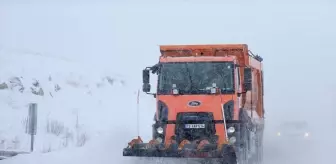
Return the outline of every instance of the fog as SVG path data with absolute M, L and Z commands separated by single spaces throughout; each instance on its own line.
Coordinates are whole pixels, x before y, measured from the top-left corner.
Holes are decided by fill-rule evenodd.
M 336 59 L 334 50 L 336 35 L 335 9 L 336 2 L 330 0 L 308 1 L 298 0 L 294 2 L 289 0 L 279 1 L 262 0 L 248 1 L 202 0 L 138 1 L 115 1 L 91 0 L 81 1 L 77 0 L 67 1 L 27 1 L 1 0 L 0 5 L 0 48 L 6 48 L 21 52 L 28 52 L 71 61 L 84 63 L 110 69 L 130 76 L 141 85 L 141 68 L 157 63 L 159 55 L 158 45 L 165 44 L 201 44 L 244 43 L 248 44 L 250 49 L 264 58 L 266 127 L 264 150 L 265 164 L 276 163 L 292 163 L 299 164 L 316 163 L 331 163 L 335 135 L 333 129 L 336 124 L 334 107 L 335 101 L 336 79 L 333 74 L 335 71 L 332 65 Z M 283 143 L 276 142 L 274 132 L 276 126 L 285 120 L 306 120 L 313 129 L 314 139 L 306 144 L 302 145 L 290 140 Z M 148 115 L 148 119 L 152 119 L 152 115 Z

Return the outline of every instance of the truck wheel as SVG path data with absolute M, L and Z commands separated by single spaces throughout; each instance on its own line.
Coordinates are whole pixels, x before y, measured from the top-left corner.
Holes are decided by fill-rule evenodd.
M 256 148 L 256 152 L 253 152 L 252 158 L 250 163 L 253 164 L 262 164 L 263 162 L 263 147 L 262 136 L 259 134 L 257 134 L 256 142 L 253 143 Z
M 240 132 L 241 136 L 240 139 L 242 143 L 240 148 L 236 151 L 238 151 L 237 157 L 238 157 L 239 164 L 249 164 L 249 139 L 247 125 L 244 123 L 242 123 L 240 128 Z
M 215 161 L 212 163 L 210 164 L 242 164 L 237 161 L 238 160 L 236 156 L 234 155 L 231 156 L 228 156 L 222 159 L 219 159 Z
M 260 143 L 256 145 L 257 151 L 255 154 L 254 159 L 254 164 L 262 164 L 263 162 L 263 143 Z M 259 140 L 259 142 L 263 142 L 261 141 Z
M 215 164 L 212 159 L 203 159 L 198 162 L 201 164 Z
M 258 153 L 258 159 L 257 164 L 262 164 L 263 162 L 263 145 L 262 145 L 257 149 L 259 150 Z
M 248 152 L 248 148 L 246 147 L 242 147 L 244 148 L 241 148 L 237 151 L 241 151 L 238 153 L 238 160 L 239 162 L 237 163 L 242 164 L 250 164 L 249 161 Z

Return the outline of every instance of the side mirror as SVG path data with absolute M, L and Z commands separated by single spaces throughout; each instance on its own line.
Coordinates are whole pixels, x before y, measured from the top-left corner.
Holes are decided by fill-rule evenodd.
M 142 88 L 143 92 L 150 92 L 151 88 L 150 81 L 150 73 L 148 69 L 144 69 L 143 72 L 143 84 Z
M 149 84 L 150 80 L 150 74 L 149 70 L 145 69 L 144 68 L 142 75 L 143 73 L 143 83 L 145 84 Z
M 252 69 L 250 68 L 244 68 L 244 83 L 243 87 L 244 85 L 244 90 L 247 91 L 253 90 L 252 89 Z
M 144 83 L 142 87 L 143 92 L 147 92 L 145 93 L 150 92 L 151 88 L 151 85 L 148 83 Z

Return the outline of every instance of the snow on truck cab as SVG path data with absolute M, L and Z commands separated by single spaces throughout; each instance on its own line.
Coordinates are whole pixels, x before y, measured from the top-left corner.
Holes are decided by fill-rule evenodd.
M 153 125 L 153 139 L 147 144 L 143 143 L 140 137 L 129 142 L 129 147 L 124 149 L 123 154 L 127 156 L 170 157 L 193 157 L 205 159 L 215 158 L 224 163 L 234 164 L 239 163 L 250 163 L 252 160 L 257 163 L 262 161 L 262 143 L 264 123 L 263 82 L 263 77 L 262 58 L 253 54 L 248 49 L 247 44 L 223 44 L 219 45 L 168 45 L 160 46 L 161 55 L 157 64 L 151 67 L 148 67 L 143 70 L 143 91 L 149 94 L 153 94 L 157 102 L 157 108 L 155 114 L 155 122 Z M 150 73 L 158 74 L 157 89 L 156 93 L 149 93 L 151 89 L 150 80 Z

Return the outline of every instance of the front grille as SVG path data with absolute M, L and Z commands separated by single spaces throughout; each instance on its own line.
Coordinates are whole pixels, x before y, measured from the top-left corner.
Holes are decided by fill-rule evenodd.
M 190 141 L 206 138 L 208 139 L 214 136 L 216 132 L 215 130 L 215 126 L 214 121 L 213 123 L 214 118 L 212 113 L 204 112 L 188 112 L 184 113 L 178 113 L 177 115 L 175 132 L 177 140 L 180 141 L 184 139 L 188 139 Z M 190 125 L 187 128 L 186 125 Z M 201 126 L 204 125 L 204 127 Z

